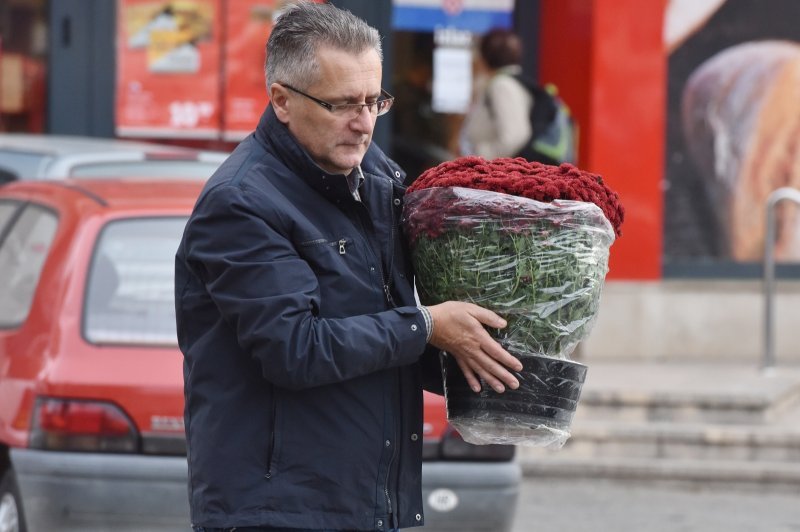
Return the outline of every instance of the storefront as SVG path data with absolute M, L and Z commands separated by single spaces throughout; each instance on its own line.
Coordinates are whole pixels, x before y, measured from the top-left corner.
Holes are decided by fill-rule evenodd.
M 45 106 L 47 70 L 48 65 L 47 44 L 48 25 L 45 0 L 4 0 L 0 6 L 0 131 L 23 131 L 40 132 L 45 130 Z
M 800 187 L 800 99 L 797 95 L 800 4 L 794 0 L 656 0 L 331 0 L 366 19 L 384 35 L 384 86 L 397 97 L 395 110 L 380 121 L 374 138 L 413 174 L 457 154 L 458 132 L 471 96 L 470 67 L 473 42 L 490 27 L 512 27 L 525 40 L 524 70 L 529 76 L 556 84 L 580 126 L 579 166 L 604 176 L 620 194 L 627 210 L 622 236 L 612 249 L 609 279 L 656 280 L 666 277 L 756 277 L 760 273 L 765 196 L 778 186 Z M 5 0 L 0 7 L 0 130 L 136 137 L 219 148 L 228 148 L 252 128 L 266 101 L 263 83 L 263 44 L 285 0 Z M 778 256 L 782 275 L 800 278 L 800 221 L 792 205 L 779 212 Z M 723 86 L 738 88 L 726 96 Z

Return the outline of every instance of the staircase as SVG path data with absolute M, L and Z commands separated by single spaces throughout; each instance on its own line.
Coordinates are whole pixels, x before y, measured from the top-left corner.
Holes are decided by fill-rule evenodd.
M 636 361 L 632 362 L 587 362 L 589 370 L 572 428 L 572 435 L 560 451 L 520 446 L 519 453 L 524 475 L 536 477 L 556 477 L 625 479 L 650 482 L 684 482 L 701 485 L 719 483 L 760 489 L 800 491 L 800 367 L 780 367 L 768 373 L 759 372 L 754 365 L 722 363 L 657 363 Z

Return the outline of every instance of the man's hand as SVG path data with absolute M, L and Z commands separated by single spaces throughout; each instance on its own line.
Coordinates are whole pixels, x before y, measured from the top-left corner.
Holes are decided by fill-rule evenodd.
M 427 307 L 432 317 L 433 329 L 430 344 L 454 356 L 472 390 L 478 393 L 481 389 L 480 377 L 498 393 L 505 391 L 504 383 L 512 389 L 519 388 L 519 382 L 510 370 L 519 372 L 522 368 L 522 363 L 504 349 L 488 334 L 483 325 L 495 328 L 502 328 L 506 326 L 506 321 L 490 310 L 470 303 L 450 301 L 444 303 Z

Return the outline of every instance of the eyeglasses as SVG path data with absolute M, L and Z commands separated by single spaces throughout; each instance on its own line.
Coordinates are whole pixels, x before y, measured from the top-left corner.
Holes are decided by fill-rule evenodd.
M 357 118 L 361 113 L 363 108 L 367 108 L 370 114 L 377 116 L 381 116 L 387 113 L 392 106 L 394 99 L 390 94 L 381 88 L 381 98 L 373 102 L 362 103 L 332 104 L 314 97 L 291 86 L 284 83 L 280 84 L 286 88 L 311 100 L 327 110 L 337 117 L 346 117 L 352 119 Z

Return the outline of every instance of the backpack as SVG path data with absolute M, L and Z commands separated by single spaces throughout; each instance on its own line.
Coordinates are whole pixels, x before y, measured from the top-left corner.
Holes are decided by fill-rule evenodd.
M 546 164 L 557 165 L 564 163 L 576 164 L 577 155 L 577 126 L 570 112 L 569 108 L 558 95 L 557 88 L 552 83 L 545 86 L 539 85 L 532 80 L 522 75 L 512 75 L 516 80 L 526 88 L 535 100 L 529 115 L 532 131 L 531 137 L 522 148 L 514 157 L 522 157 L 530 161 L 538 161 Z

